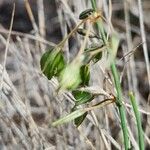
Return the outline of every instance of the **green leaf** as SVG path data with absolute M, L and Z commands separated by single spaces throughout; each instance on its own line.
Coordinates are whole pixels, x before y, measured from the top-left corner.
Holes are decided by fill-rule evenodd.
M 55 126 L 70 122 L 71 121 L 83 115 L 86 111 L 83 109 L 79 109 L 75 111 L 62 118 L 61 118 L 56 121 L 52 123 L 52 126 Z
M 54 70 L 54 75 L 58 76 L 61 71 L 65 66 L 64 58 L 61 52 L 58 52 L 55 56 L 54 61 L 53 61 L 51 70 Z
M 60 84 L 60 88 L 65 89 L 72 90 L 78 87 L 81 82 L 80 70 L 80 66 L 81 66 L 80 62 L 74 63 L 76 62 L 71 62 L 73 63 L 68 64 L 62 71 L 60 74 L 59 78 Z
M 50 50 L 46 52 L 42 55 L 42 56 L 40 61 L 41 69 L 45 76 L 48 76 L 46 77 L 51 78 L 50 72 L 49 69 L 46 69 L 51 67 L 48 65 L 47 65 L 45 69 L 44 67 L 49 56 L 50 56 L 51 50 Z
M 52 49 L 48 51 L 43 54 L 40 61 L 41 69 L 44 75 L 49 79 L 50 79 L 54 76 L 58 76 L 61 71 L 65 66 L 65 63 L 64 58 L 62 53 L 63 52 L 57 49 Z
M 93 58 L 94 59 L 92 59 L 94 63 L 98 62 L 102 57 L 102 52 L 100 52 L 96 54 Z
M 94 10 L 92 9 L 86 9 L 86 10 L 81 13 L 80 12 L 79 19 L 82 20 L 88 18 L 89 16 L 93 14 Z
M 72 93 L 75 99 L 76 99 L 75 102 L 76 107 L 77 106 L 83 104 L 84 104 L 93 100 L 94 98 L 94 96 L 90 93 L 89 92 L 74 90 L 76 91 L 72 91 Z
M 142 127 L 142 122 L 140 113 L 137 102 L 136 101 L 134 94 L 131 92 L 129 94 L 131 103 L 132 105 L 132 109 L 133 109 L 136 120 L 137 129 L 138 137 L 139 148 L 140 150 L 144 150 L 145 149 L 144 138 L 144 133 Z
M 115 34 L 114 33 L 111 37 L 110 41 L 110 45 L 112 50 L 111 52 L 113 53 L 111 54 L 114 59 L 116 56 L 119 45 L 119 39 L 117 35 Z
M 76 126 L 76 127 L 80 126 L 82 122 L 83 122 L 86 117 L 88 113 L 89 112 L 85 112 L 84 114 L 79 117 L 78 116 L 75 120 L 74 118 L 74 122 Z
M 88 86 L 89 84 L 90 77 L 90 73 L 89 64 L 81 66 L 80 71 L 81 81 L 80 85 L 83 86 Z

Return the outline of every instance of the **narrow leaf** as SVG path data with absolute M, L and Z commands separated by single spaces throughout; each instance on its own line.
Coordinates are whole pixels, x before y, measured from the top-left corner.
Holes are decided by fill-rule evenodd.
M 144 136 L 142 127 L 142 123 L 141 116 L 139 110 L 138 105 L 135 98 L 134 94 L 131 92 L 129 93 L 130 99 L 134 113 L 136 119 L 137 127 L 138 138 L 139 148 L 140 150 L 144 150 L 145 148 L 144 140 Z
M 99 61 L 102 57 L 102 52 L 97 53 L 94 57 L 93 60 L 94 64 L 95 63 Z
M 92 15 L 94 12 L 94 10 L 92 9 L 86 9 L 86 10 L 80 13 L 79 18 L 81 20 L 85 19 Z
M 63 55 L 61 51 L 56 49 L 52 49 L 48 51 L 43 54 L 40 61 L 41 69 L 45 76 L 49 79 L 50 79 L 54 76 L 58 76 L 61 71 L 65 66 L 65 63 Z
M 63 124 L 71 121 L 77 118 L 78 117 L 82 116 L 86 111 L 83 109 L 79 109 L 75 111 L 62 118 L 61 118 L 56 121 L 52 123 L 52 126 L 55 126 Z
M 85 65 L 81 66 L 80 71 L 81 81 L 80 85 L 84 86 L 88 86 L 89 85 L 90 75 L 90 71 L 88 63 L 87 65 Z
M 74 122 L 76 126 L 76 127 L 80 126 L 82 122 L 83 122 L 86 117 L 88 113 L 86 111 L 84 114 L 79 117 L 77 117 L 74 121 Z
M 94 97 L 91 93 L 83 91 L 81 91 L 75 90 L 77 91 L 73 91 L 72 93 L 75 99 L 76 99 L 75 104 L 76 106 L 89 102 L 94 99 Z
M 119 39 L 117 35 L 115 34 L 113 34 L 111 38 L 111 41 L 110 42 L 112 51 L 110 52 L 113 54 L 111 54 L 113 58 L 113 60 L 116 56 L 119 44 Z

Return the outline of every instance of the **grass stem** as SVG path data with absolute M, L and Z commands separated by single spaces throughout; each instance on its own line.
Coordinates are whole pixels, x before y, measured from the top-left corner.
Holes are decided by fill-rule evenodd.
M 140 150 L 144 150 L 145 145 L 144 144 L 144 140 L 143 131 L 142 127 L 140 114 L 138 108 L 134 94 L 131 92 L 130 91 L 129 95 L 132 106 L 136 120 L 138 133 L 138 138 L 139 148 Z
M 126 118 L 125 109 L 122 103 L 122 92 L 120 83 L 119 78 L 118 72 L 115 64 L 115 60 L 116 59 L 112 60 L 111 65 L 111 69 L 113 76 L 114 80 L 117 93 L 116 102 L 117 108 L 118 106 L 121 121 L 121 125 L 124 139 L 124 142 L 125 150 L 128 150 L 130 146 L 129 144 L 128 131 L 126 122 Z M 102 22 L 98 20 L 96 23 L 97 28 L 99 33 L 102 38 L 105 45 L 107 46 L 108 44 L 107 40 L 103 27 Z M 96 0 L 91 0 L 91 3 L 94 10 L 96 11 Z M 111 54 L 111 50 L 109 47 L 107 48 L 109 53 Z

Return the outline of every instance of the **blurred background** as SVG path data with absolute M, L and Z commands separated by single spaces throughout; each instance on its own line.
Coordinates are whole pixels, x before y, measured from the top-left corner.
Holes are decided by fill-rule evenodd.
M 55 127 L 51 127 L 51 123 L 57 119 L 69 113 L 73 105 L 70 93 L 68 92 L 56 94 L 56 90 L 58 83 L 56 79 L 49 81 L 42 74 L 40 68 L 40 59 L 43 53 L 48 49 L 58 43 L 77 25 L 79 21 L 78 17 L 80 13 L 86 9 L 91 7 L 90 1 L 84 0 L 0 0 L 0 73 L 3 77 L 3 82 L 1 91 L 0 112 L 0 149 L 39 149 L 78 150 L 83 149 L 87 150 L 94 149 L 98 150 L 109 149 L 122 149 L 121 137 L 121 133 L 118 116 L 115 106 L 108 106 L 102 109 L 92 111 L 88 117 L 78 129 L 71 123 Z M 147 53 L 144 55 L 140 23 L 140 14 L 138 0 L 126 0 L 122 1 L 118 0 L 112 0 L 112 24 L 120 39 L 119 49 L 117 55 L 117 66 L 120 72 L 126 109 L 129 120 L 128 121 L 130 136 L 134 149 L 137 149 L 137 138 L 135 126 L 135 120 L 133 117 L 128 96 L 128 91 L 133 90 L 137 98 L 140 108 L 142 116 L 142 125 L 143 125 L 146 149 L 150 149 L 150 106 L 148 102 L 149 96 L 149 82 L 147 71 L 150 65 L 145 63 L 145 58 L 149 59 L 150 55 L 150 0 L 143 0 L 142 2 L 146 42 L 147 46 Z M 105 59 L 92 66 L 91 71 L 91 84 L 95 90 L 104 90 L 108 93 L 116 94 L 113 85 L 104 79 L 109 78 L 112 82 L 111 74 Z M 64 52 L 66 58 L 72 59 L 80 48 L 83 38 L 75 34 L 65 43 Z M 103 0 L 97 0 L 97 6 L 102 12 L 106 19 L 109 19 L 109 1 Z M 14 3 L 15 3 L 15 11 L 11 35 L 9 41 L 7 57 L 5 57 L 7 41 Z M 100 97 L 94 100 L 98 102 L 104 99 Z M 109 32 L 109 27 L 106 23 L 105 28 Z M 6 70 L 2 71 L 4 66 L 6 60 Z M 97 43 L 99 41 L 88 41 Z

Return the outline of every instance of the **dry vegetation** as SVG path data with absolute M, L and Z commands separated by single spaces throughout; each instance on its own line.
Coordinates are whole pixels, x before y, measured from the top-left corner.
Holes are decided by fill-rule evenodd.
M 28 1 L 15 0 L 16 4 L 15 16 L 13 20 L 12 32 L 10 25 L 11 18 L 13 7 L 13 0 L 9 1 L 0 0 L 0 149 L 29 149 L 44 149 L 49 150 L 53 149 L 62 150 L 83 150 L 94 149 L 98 150 L 113 149 L 123 149 L 119 119 L 117 110 L 115 104 L 99 109 L 90 112 L 87 118 L 79 128 L 75 128 L 73 123 L 66 124 L 56 127 L 51 127 L 51 123 L 57 119 L 69 113 L 73 105 L 72 97 L 69 92 L 56 93 L 56 88 L 58 84 L 56 79 L 48 80 L 41 72 L 39 63 L 43 52 L 49 47 L 53 46 L 69 33 L 72 28 L 79 22 L 78 15 L 84 10 L 91 7 L 90 1 L 82 0 L 31 0 L 29 5 Z M 147 71 L 149 68 L 149 63 L 144 60 L 149 60 L 150 50 L 150 17 L 150 0 L 143 0 L 142 5 L 144 12 L 139 11 L 140 4 L 138 4 L 138 0 L 126 1 L 112 0 L 112 23 L 120 38 L 120 44 L 117 57 L 117 63 L 121 76 L 121 82 L 123 90 L 125 106 L 128 117 L 128 126 L 130 138 L 134 149 L 138 149 L 135 120 L 131 107 L 128 95 L 128 91 L 133 90 L 136 96 L 142 116 L 142 122 L 144 133 L 146 149 L 150 149 L 150 99 L 148 102 L 149 94 L 149 81 Z M 101 61 L 94 65 L 91 70 L 91 86 L 93 91 L 101 93 L 105 92 L 107 94 L 111 93 L 115 95 L 115 91 L 112 82 L 112 76 L 106 61 L 106 56 Z M 82 37 L 77 35 L 71 38 L 65 46 L 64 51 L 67 59 L 72 59 L 80 48 Z M 97 0 L 98 8 L 103 11 L 104 16 L 109 20 L 109 10 L 111 9 L 105 0 Z M 102 96 L 91 102 L 94 103 L 103 100 Z M 140 23 L 139 20 L 142 14 L 144 18 L 144 24 Z M 143 24 L 145 28 L 145 33 L 144 35 L 142 26 Z M 107 31 L 109 31 L 109 26 L 105 25 Z

